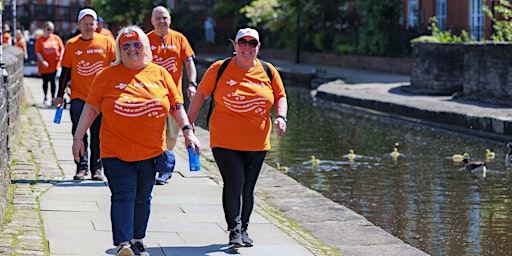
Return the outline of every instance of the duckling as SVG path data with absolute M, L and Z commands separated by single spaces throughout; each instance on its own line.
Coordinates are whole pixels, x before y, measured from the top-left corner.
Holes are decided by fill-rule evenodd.
M 281 166 L 280 163 L 276 163 L 277 169 L 281 171 L 284 171 L 286 174 L 289 170 L 290 169 L 286 166 Z
M 486 149 L 486 158 L 487 160 L 491 160 L 495 158 L 495 153 L 490 150 L 491 149 Z
M 484 162 L 476 161 L 469 162 L 468 158 L 464 158 L 463 161 L 463 162 L 465 165 L 465 170 L 471 174 L 474 175 L 481 173 L 481 175 L 484 179 L 486 176 L 486 166 Z
M 355 160 L 356 156 L 356 154 L 355 154 L 353 149 L 350 149 L 348 154 L 347 157 L 351 163 L 352 162 Z
M 390 155 L 394 161 L 398 161 L 396 160 L 402 155 L 398 150 L 399 143 L 395 143 L 393 150 L 390 154 Z
M 464 159 L 469 158 L 469 154 L 467 153 L 463 153 L 462 155 L 460 154 L 454 154 L 452 157 L 452 158 L 454 162 L 463 162 Z
M 317 166 L 320 162 L 319 158 L 318 160 L 314 155 L 311 155 L 311 165 L 313 166 Z
M 510 165 L 512 157 L 512 142 L 508 142 L 506 145 L 507 150 L 508 150 L 505 156 L 505 164 L 507 168 L 511 166 Z

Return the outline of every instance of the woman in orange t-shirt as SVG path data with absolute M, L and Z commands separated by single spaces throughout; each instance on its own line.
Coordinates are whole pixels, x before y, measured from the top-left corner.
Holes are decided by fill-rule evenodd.
M 52 21 L 48 21 L 43 24 L 43 35 L 38 38 L 35 43 L 35 54 L 38 60 L 38 72 L 40 73 L 43 80 L 44 104 L 45 104 L 47 100 L 48 85 L 50 83 L 51 99 L 55 98 L 56 94 L 56 75 L 57 71 L 60 66 L 60 62 L 64 51 L 64 46 L 60 37 L 53 33 L 54 29 L 54 25 Z
M 28 59 L 27 42 L 21 30 L 17 29 L 19 30 L 16 30 L 16 35 L 15 33 L 16 41 L 16 46 L 22 50 L 24 54 L 24 58 L 25 60 Z
M 143 31 L 138 26 L 129 26 L 122 29 L 116 39 L 116 60 L 97 74 L 93 81 L 73 139 L 73 155 L 77 160 L 84 151 L 83 136 L 101 111 L 102 119 L 100 134 L 100 156 L 111 193 L 111 219 L 114 245 L 118 246 L 118 255 L 146 255 L 142 240 L 144 238 L 150 211 L 151 192 L 155 183 L 155 159 L 163 154 L 166 148 L 165 139 L 165 122 L 169 112 L 183 130 L 186 146 L 200 151 L 200 143 L 195 135 L 183 107 L 183 99 L 179 94 L 171 76 L 165 69 L 151 62 L 152 57 L 149 40 Z
M 10 32 L 10 26 L 8 24 L 4 24 L 3 27 L 2 40 L 2 44 L 5 44 L 12 45 L 12 37 L 9 32 Z
M 190 122 L 194 121 L 205 99 L 212 94 L 215 102 L 210 124 L 210 144 L 212 152 L 224 182 L 223 191 L 223 206 L 229 234 L 229 243 L 231 247 L 252 246 L 253 240 L 247 235 L 247 229 L 254 202 L 254 188 L 267 151 L 270 149 L 270 135 L 272 123 L 277 126 L 279 138 L 284 135 L 286 128 L 287 101 L 284 86 L 278 72 L 273 65 L 267 63 L 265 68 L 262 62 L 256 58 L 260 47 L 259 34 L 255 29 L 246 28 L 238 31 L 233 46 L 237 55 L 231 59 L 217 83 L 216 78 L 220 67 L 225 60 L 216 62 L 207 70 L 189 107 L 188 115 Z M 270 114 L 273 105 L 276 113 L 273 123 Z M 266 67 L 271 71 L 267 75 Z

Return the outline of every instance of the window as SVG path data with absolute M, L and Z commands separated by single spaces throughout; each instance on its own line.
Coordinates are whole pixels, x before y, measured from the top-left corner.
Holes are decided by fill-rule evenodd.
M 447 29 L 446 28 L 447 12 L 446 1 L 447 0 L 436 0 L 436 15 L 438 22 L 436 25 L 441 30 Z
M 408 19 L 407 23 L 409 28 L 413 28 L 417 26 L 418 24 L 418 10 L 419 12 L 418 4 L 418 0 L 408 0 L 408 11 L 407 9 L 408 16 L 407 20 Z
M 470 3 L 470 36 L 471 34 L 473 40 L 477 40 L 478 41 L 482 39 L 483 39 L 483 20 L 484 16 L 483 9 L 483 1 L 481 0 L 471 0 Z

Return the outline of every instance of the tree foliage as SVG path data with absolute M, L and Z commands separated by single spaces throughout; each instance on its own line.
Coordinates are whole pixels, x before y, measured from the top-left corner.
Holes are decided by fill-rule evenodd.
M 99 16 L 103 17 L 105 21 L 110 22 L 122 23 L 126 25 L 131 24 L 136 24 L 141 25 L 144 19 L 144 16 L 151 12 L 155 6 L 155 1 L 149 0 L 139 0 L 135 1 L 131 0 L 91 0 Z
M 494 32 L 490 39 L 497 41 L 512 41 L 512 25 L 511 21 L 512 17 L 512 6 L 509 0 L 499 0 L 498 5 L 494 5 L 494 10 L 491 10 L 488 6 L 484 4 L 484 10 L 488 17 L 492 20 L 494 24 L 493 26 Z M 488 0 L 484 0 L 485 4 Z

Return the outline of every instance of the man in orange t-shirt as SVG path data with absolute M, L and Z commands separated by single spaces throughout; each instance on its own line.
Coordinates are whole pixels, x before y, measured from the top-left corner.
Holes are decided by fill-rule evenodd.
M 194 61 L 195 53 L 184 35 L 174 30 L 170 29 L 171 19 L 169 12 L 164 6 L 158 6 L 153 9 L 151 19 L 154 30 L 147 34 L 150 41 L 151 48 L 153 55 L 153 62 L 165 68 L 172 76 L 181 97 L 183 97 L 182 82 L 184 65 L 185 65 L 188 78 L 187 95 L 191 101 L 197 90 L 197 72 Z M 173 150 L 176 143 L 180 128 L 170 116 L 167 118 L 166 135 L 166 142 L 168 150 Z M 161 185 L 165 184 L 168 178 L 160 175 L 157 180 L 157 184 Z
M 54 100 L 54 105 L 58 107 L 62 106 L 64 91 L 67 85 L 71 80 L 71 92 L 70 113 L 72 124 L 72 134 L 74 135 L 93 80 L 96 74 L 116 59 L 115 52 L 115 42 L 108 37 L 95 33 L 97 25 L 97 15 L 95 11 L 87 8 L 80 11 L 78 18 L 78 24 L 81 34 L 69 40 L 66 44 L 64 54 L 62 61 L 62 68 L 57 96 Z M 92 180 L 103 180 L 102 171 L 102 165 L 100 160 L 99 135 L 101 123 L 101 114 L 94 121 L 90 128 L 91 141 L 90 146 L 91 156 L 88 164 L 88 150 L 81 156 L 79 161 L 74 160 L 77 167 L 74 180 L 84 180 L 90 167 Z M 86 150 L 88 147 L 88 136 L 86 135 L 83 139 Z
M 115 38 L 112 32 L 108 29 L 104 27 L 104 21 L 102 17 L 98 17 L 98 26 L 96 30 L 96 34 L 97 33 L 107 36 L 111 38 L 115 41 Z

